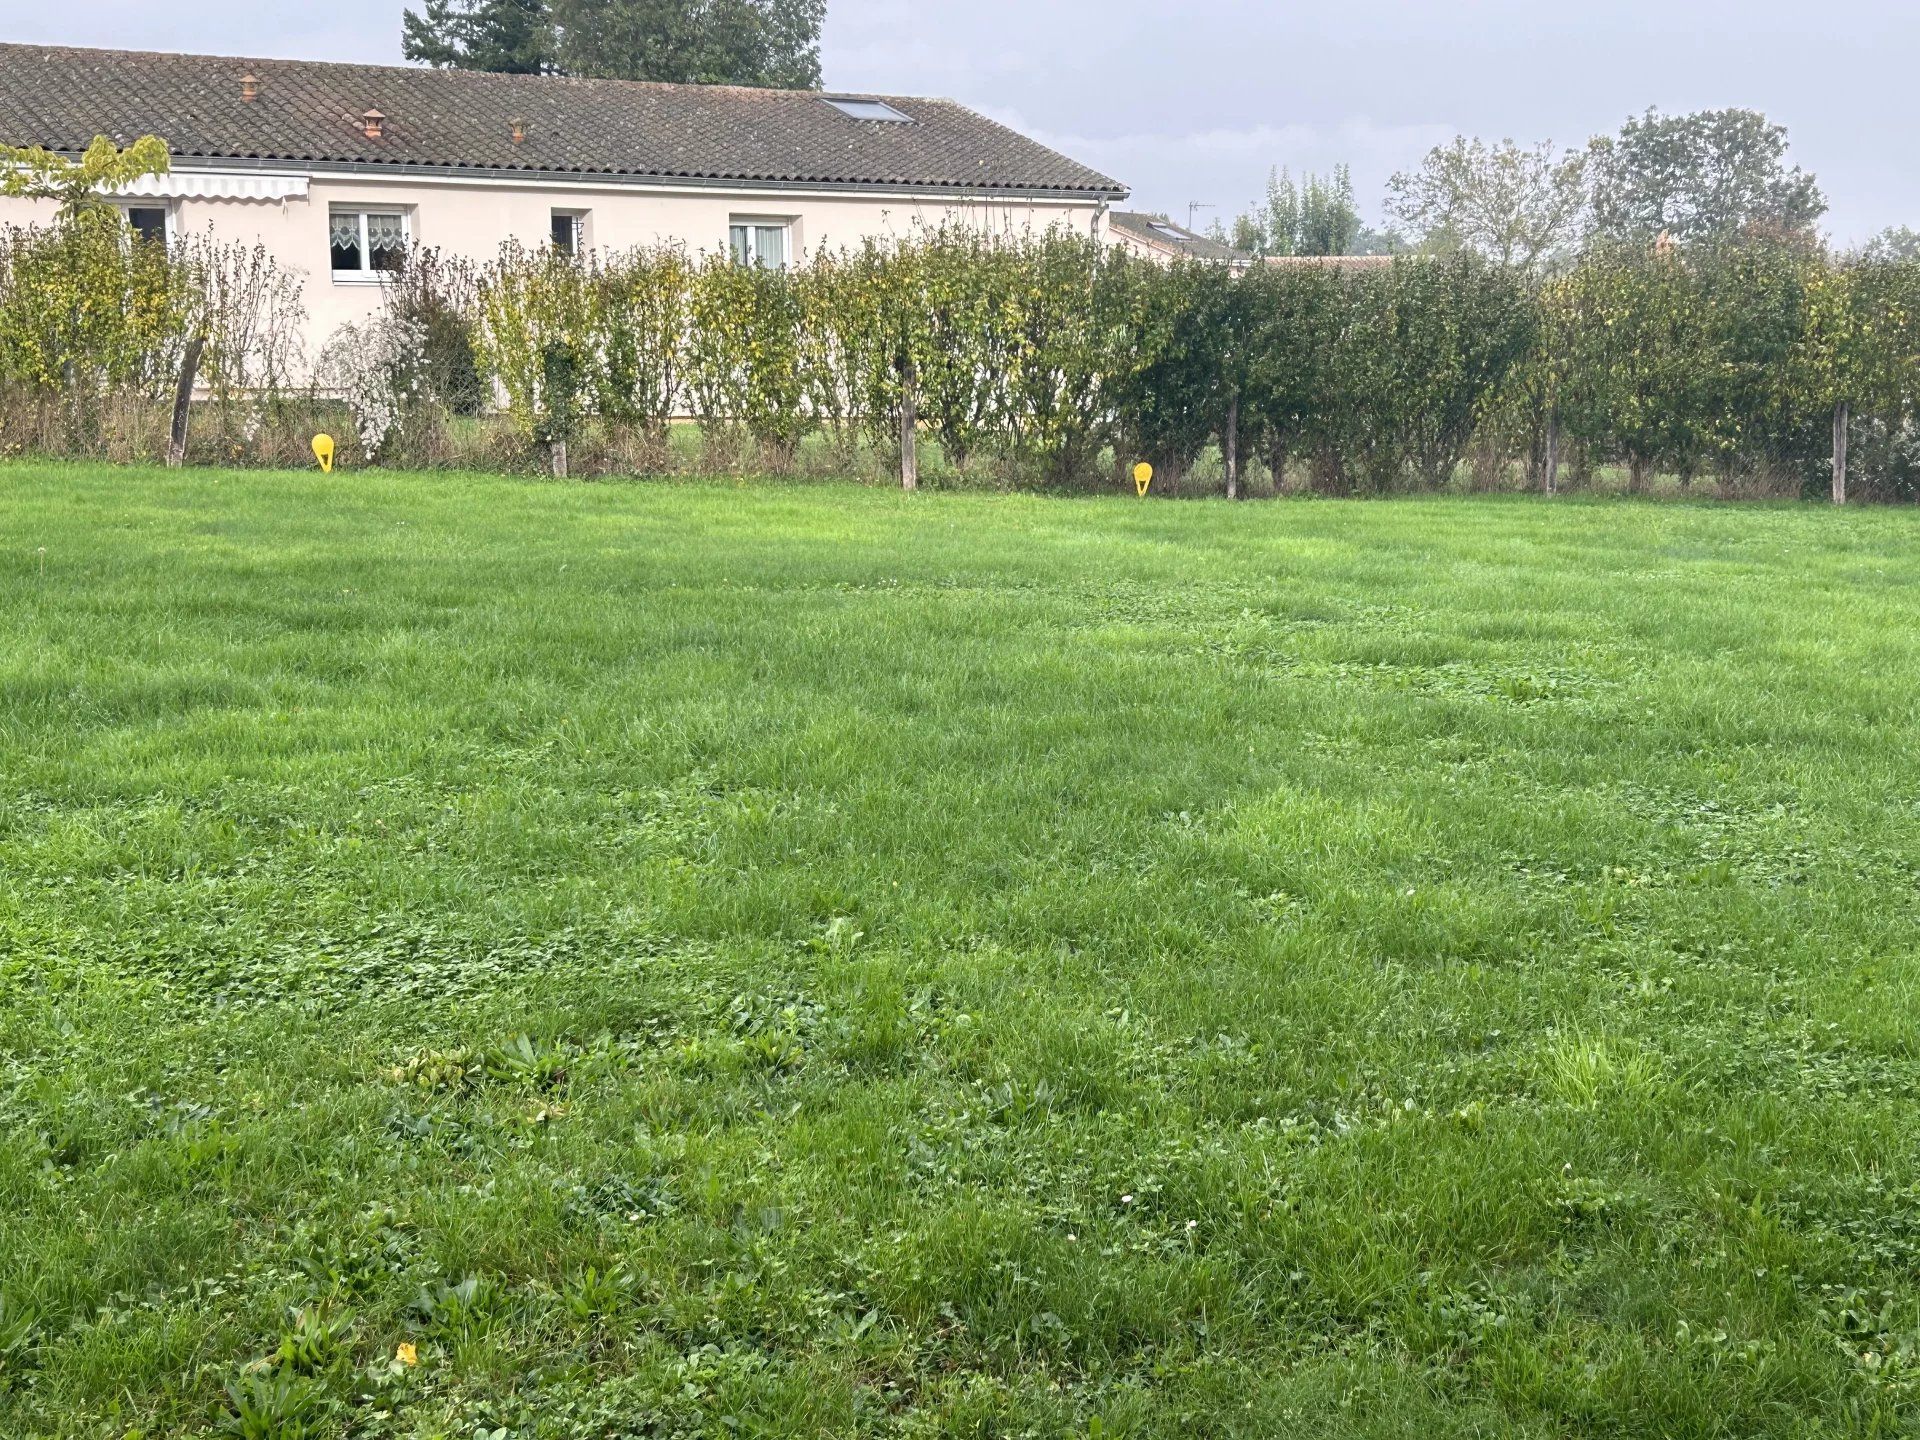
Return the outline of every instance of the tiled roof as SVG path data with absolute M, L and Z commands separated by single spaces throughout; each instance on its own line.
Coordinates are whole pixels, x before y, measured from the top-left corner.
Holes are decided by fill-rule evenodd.
M 878 97 L 912 123 L 857 120 L 839 111 L 818 93 L 480 73 L 463 71 L 0 44 L 0 141 L 73 152 L 103 133 L 123 145 L 151 132 L 166 140 L 179 161 L 379 165 L 698 181 L 1120 195 L 1126 187 L 958 104 L 945 100 Z M 381 139 L 367 139 L 361 117 L 371 109 L 384 115 Z M 242 99 L 242 77 L 250 73 L 260 82 L 254 101 Z
M 1192 259 L 1250 264 L 1251 257 L 1225 244 L 1209 238 L 1156 214 L 1115 210 L 1108 215 L 1110 225 L 1130 238 L 1166 253 Z
M 1268 256 L 1262 261 L 1265 265 L 1279 267 L 1313 267 L 1346 270 L 1361 270 L 1392 267 L 1395 257 L 1388 255 L 1340 255 L 1336 256 Z

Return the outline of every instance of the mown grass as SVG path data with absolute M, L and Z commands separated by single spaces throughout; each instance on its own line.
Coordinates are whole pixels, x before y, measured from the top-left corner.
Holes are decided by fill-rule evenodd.
M 16 467 L 0 483 L 0 1434 L 543 1437 L 927 1434 L 1076 1436 L 1899 1434 L 1920 1416 L 1920 777 L 1920 514 L 1503 500 L 1181 505 L 768 488 L 551 486 L 459 477 L 186 474 Z

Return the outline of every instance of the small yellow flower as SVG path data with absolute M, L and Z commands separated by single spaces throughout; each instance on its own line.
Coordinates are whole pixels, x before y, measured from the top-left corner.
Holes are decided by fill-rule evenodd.
M 397 1346 L 395 1358 L 397 1363 L 409 1367 L 417 1366 L 418 1360 L 417 1346 L 411 1342 L 402 1342 Z

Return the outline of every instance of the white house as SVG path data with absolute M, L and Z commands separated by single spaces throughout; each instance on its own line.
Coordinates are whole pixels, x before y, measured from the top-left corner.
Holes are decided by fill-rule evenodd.
M 378 286 L 413 242 L 484 262 L 507 241 L 609 250 L 676 241 L 697 252 L 728 248 L 745 263 L 784 265 L 813 252 L 954 222 L 1005 231 L 1061 225 L 1106 239 L 1109 208 L 1128 194 L 1120 184 L 953 101 L 0 44 L 0 142 L 77 154 L 98 134 L 124 145 L 151 133 L 169 143 L 174 169 L 121 198 L 131 224 L 148 233 L 210 232 L 221 240 L 264 243 L 283 270 L 304 275 L 310 347 L 379 309 Z M 0 224 L 29 223 L 50 213 L 40 202 L 0 199 Z
M 1243 271 L 1255 263 L 1253 257 L 1156 214 L 1114 210 L 1107 217 L 1107 234 L 1111 243 L 1137 256 L 1163 263 L 1186 260 L 1229 265 L 1236 271 Z

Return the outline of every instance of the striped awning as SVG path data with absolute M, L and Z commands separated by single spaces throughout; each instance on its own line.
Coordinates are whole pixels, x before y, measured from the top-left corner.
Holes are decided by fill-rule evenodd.
M 180 170 L 164 175 L 146 177 L 118 190 L 118 195 L 128 198 L 178 199 L 183 198 L 275 202 L 308 198 L 310 178 L 304 175 L 219 173 Z

